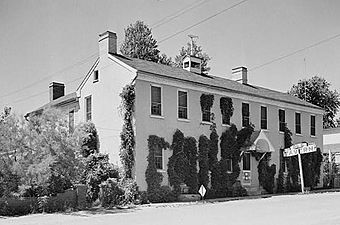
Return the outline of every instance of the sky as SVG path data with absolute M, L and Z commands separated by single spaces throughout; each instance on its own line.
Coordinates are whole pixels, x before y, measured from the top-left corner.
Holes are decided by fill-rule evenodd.
M 340 90 L 340 1 L 336 0 L 188 0 L 60 0 L 0 0 L 0 79 L 0 107 L 9 106 L 18 114 L 24 114 L 37 108 L 48 102 L 48 86 L 51 81 L 65 82 L 66 94 L 75 91 L 98 55 L 98 35 L 108 30 L 116 32 L 119 45 L 124 38 L 124 28 L 138 20 L 143 20 L 152 30 L 153 36 L 157 41 L 161 52 L 174 57 L 189 40 L 188 34 L 198 35 L 197 43 L 211 58 L 209 65 L 211 69 L 210 74 L 231 79 L 231 68 L 242 66 L 248 67 L 248 83 L 284 92 L 301 79 L 309 78 L 316 75 L 323 77 L 332 84 L 331 89 Z

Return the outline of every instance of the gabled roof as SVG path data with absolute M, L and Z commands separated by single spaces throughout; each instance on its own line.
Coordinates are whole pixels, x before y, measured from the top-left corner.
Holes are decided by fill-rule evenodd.
M 261 87 L 247 84 L 242 84 L 238 82 L 228 79 L 220 77 L 209 75 L 192 73 L 181 68 L 174 67 L 168 66 L 161 64 L 139 59 L 131 58 L 116 54 L 110 54 L 114 57 L 120 60 L 129 66 L 135 69 L 140 72 L 145 72 L 157 76 L 161 76 L 167 78 L 185 81 L 215 88 L 223 89 L 227 91 L 250 95 L 262 98 L 303 106 L 312 108 L 322 110 L 322 108 L 285 93 Z
M 25 117 L 32 115 L 38 115 L 42 113 L 44 109 L 61 106 L 72 102 L 76 102 L 78 99 L 76 92 L 72 92 L 74 93 L 71 93 L 56 99 L 44 105 L 33 111 L 26 114 Z

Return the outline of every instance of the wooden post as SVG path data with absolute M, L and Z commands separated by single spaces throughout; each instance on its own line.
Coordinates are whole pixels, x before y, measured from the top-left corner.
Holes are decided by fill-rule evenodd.
M 304 186 L 303 171 L 301 157 L 300 151 L 299 150 L 298 154 L 299 168 L 300 172 L 301 188 L 302 193 L 304 193 Z

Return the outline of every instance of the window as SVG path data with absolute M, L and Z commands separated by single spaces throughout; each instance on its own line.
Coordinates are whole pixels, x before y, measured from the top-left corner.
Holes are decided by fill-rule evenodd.
M 97 69 L 95 72 L 94 70 L 93 77 L 93 82 L 98 82 L 99 80 L 99 72 Z
M 311 123 L 310 130 L 311 136 L 315 136 L 316 135 L 315 120 L 315 116 L 313 115 L 311 115 L 311 120 L 310 125 Z
M 261 106 L 261 129 L 267 129 L 267 107 L 263 106 Z
M 281 109 L 279 109 L 279 131 L 284 132 L 285 128 L 285 111 Z
M 178 118 L 183 119 L 188 119 L 188 103 L 187 92 L 185 91 L 178 91 Z
M 243 157 L 243 170 L 251 171 L 250 170 L 250 153 L 248 152 L 244 152 Z
M 162 148 L 158 148 L 160 147 L 156 148 L 154 154 L 156 169 L 158 169 L 162 170 L 163 168 L 163 155 Z
M 296 134 L 301 134 L 301 114 L 296 112 L 295 115 L 295 130 Z
M 92 103 L 91 96 L 89 96 L 85 98 L 85 111 L 86 121 L 92 120 Z
M 162 115 L 162 110 L 161 91 L 161 87 L 155 86 L 151 86 L 151 115 L 155 115 L 160 116 Z
M 227 167 L 227 172 L 230 172 L 231 174 L 232 170 L 232 159 L 226 159 L 226 167 L 227 165 L 226 169 Z
M 242 126 L 244 127 L 248 126 L 250 121 L 249 120 L 249 104 L 247 103 L 242 103 Z
M 69 112 L 69 133 L 72 133 L 74 130 L 74 110 L 73 110 Z
M 222 113 L 222 124 L 225 125 L 230 125 L 230 116 L 224 113 Z

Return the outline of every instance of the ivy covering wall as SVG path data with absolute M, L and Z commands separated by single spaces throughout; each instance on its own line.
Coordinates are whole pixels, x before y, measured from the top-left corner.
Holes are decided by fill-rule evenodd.
M 120 134 L 121 143 L 120 150 L 120 156 L 123 167 L 124 174 L 123 177 L 126 178 L 132 178 L 132 173 L 135 162 L 134 156 L 135 142 L 135 138 L 133 126 L 134 105 L 135 99 L 135 88 L 133 84 L 125 86 L 120 94 L 121 100 L 120 110 L 124 121 L 122 130 Z
M 223 118 L 223 123 L 226 124 L 230 124 L 230 118 L 232 117 L 234 110 L 232 99 L 228 97 L 221 97 L 220 100 L 220 106 L 222 117 L 224 114 L 225 118 Z
M 174 193 L 179 196 L 180 192 L 180 186 L 185 183 L 189 189 L 189 193 L 196 194 L 198 190 L 198 185 L 197 162 L 197 143 L 195 138 L 191 137 L 184 137 L 184 135 L 181 131 L 177 129 L 173 136 L 173 141 L 171 147 L 173 151 L 173 155 L 169 158 L 167 174 L 168 174 L 170 184 L 174 189 Z
M 149 153 L 147 158 L 148 164 L 145 174 L 146 181 L 147 185 L 147 192 L 148 200 L 151 202 L 167 202 L 173 200 L 172 194 L 170 189 L 161 185 L 161 183 L 163 179 L 163 175 L 159 172 L 157 170 L 155 160 L 155 152 L 161 149 L 165 149 L 169 147 L 169 145 L 164 139 L 159 137 L 155 135 L 150 135 L 148 139 L 148 145 Z

